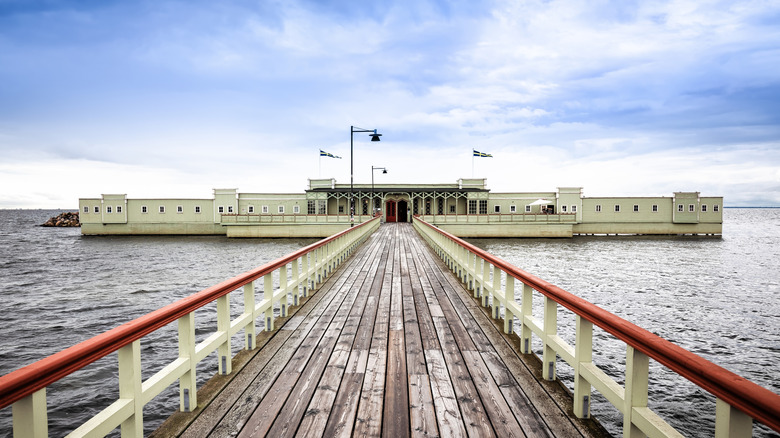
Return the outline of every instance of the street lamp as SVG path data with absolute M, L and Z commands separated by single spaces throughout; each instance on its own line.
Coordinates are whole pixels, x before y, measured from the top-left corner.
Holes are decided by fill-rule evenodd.
M 371 205 L 372 217 L 376 216 L 376 211 L 374 197 L 374 171 L 376 170 L 380 170 L 381 168 L 383 174 L 387 174 L 388 173 L 386 168 L 382 167 L 376 167 L 372 166 L 372 179 L 371 200 Z
M 380 141 L 379 137 L 383 134 L 378 134 L 376 129 L 370 130 L 351 126 L 350 145 L 350 226 L 354 225 L 354 176 L 353 143 L 353 134 L 356 132 L 360 133 L 363 132 L 371 133 L 371 141 Z

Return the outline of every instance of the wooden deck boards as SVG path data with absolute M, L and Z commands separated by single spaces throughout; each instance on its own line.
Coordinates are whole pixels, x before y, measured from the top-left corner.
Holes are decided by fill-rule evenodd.
M 180 419 L 164 425 L 154 435 L 197 437 L 324 436 L 570 436 L 592 436 L 593 423 L 570 418 L 570 408 L 549 383 L 541 382 L 526 358 L 516 353 L 510 338 L 502 334 L 496 324 L 433 254 L 409 224 L 384 224 L 345 264 L 274 333 L 225 387 L 204 407 L 199 408 L 197 418 L 180 421 L 189 414 L 176 414 Z

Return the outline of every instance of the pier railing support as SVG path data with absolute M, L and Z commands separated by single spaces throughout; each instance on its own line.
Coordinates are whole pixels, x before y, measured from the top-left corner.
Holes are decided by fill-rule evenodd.
M 489 307 L 492 318 L 499 318 L 503 305 L 504 333 L 511 333 L 516 316 L 522 354 L 533 354 L 533 336 L 542 341 L 542 374 L 545 379 L 555 379 L 557 360 L 563 360 L 574 369 L 574 413 L 581 418 L 590 417 L 591 391 L 597 391 L 624 414 L 623 436 L 676 437 L 682 435 L 648 407 L 649 361 L 652 359 L 716 396 L 716 438 L 751 436 L 753 419 L 758 420 L 780 433 L 780 395 L 775 394 L 580 298 L 524 271 L 416 217 L 413 222 L 416 229 L 448 267 L 472 290 L 471 280 L 473 275 L 473 293 L 483 307 Z M 595 325 L 626 344 L 627 352 L 623 386 L 593 363 L 593 331 Z M 570 345 L 558 335 L 558 306 L 575 314 L 575 346 Z M 542 294 L 544 300 L 542 321 L 533 315 L 534 293 Z M 521 282 L 522 290 L 519 304 L 515 296 L 515 280 Z M 504 277 L 504 291 L 500 290 Z
M 143 407 L 164 390 L 179 381 L 180 411 L 192 411 L 197 407 L 196 366 L 217 351 L 219 373 L 228 374 L 232 372 L 231 337 L 245 331 L 245 349 L 256 349 L 256 318 L 264 318 L 264 330 L 274 330 L 274 309 L 278 308 L 280 317 L 288 316 L 291 293 L 293 305 L 299 305 L 298 292 L 302 287 L 304 297 L 311 294 L 316 285 L 348 258 L 380 225 L 379 218 L 375 218 L 257 268 L 171 304 L 0 378 L 0 409 L 12 405 L 14 437 L 46 437 L 48 432 L 46 386 L 114 352 L 118 353 L 119 399 L 72 432 L 72 436 L 104 436 L 121 425 L 121 437 L 141 437 L 143 433 Z M 143 382 L 142 377 L 140 339 L 173 322 L 178 323 L 178 357 Z M 195 336 L 195 311 L 215 301 L 217 306 L 216 331 L 197 344 Z M 243 291 L 243 311 L 231 321 L 230 292 Z M 257 302 L 255 282 L 263 279 L 262 300 Z M 279 288 L 274 288 L 274 276 L 279 275 Z

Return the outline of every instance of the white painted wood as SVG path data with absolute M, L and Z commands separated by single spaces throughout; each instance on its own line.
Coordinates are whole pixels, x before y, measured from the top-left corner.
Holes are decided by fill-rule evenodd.
M 13 431 L 14 437 L 29 438 L 44 438 L 48 436 L 48 429 L 46 389 L 44 388 L 18 401 L 12 405 L 13 425 Z
M 716 399 L 716 417 L 715 438 L 747 438 L 752 436 L 753 422 L 752 418 L 720 399 Z

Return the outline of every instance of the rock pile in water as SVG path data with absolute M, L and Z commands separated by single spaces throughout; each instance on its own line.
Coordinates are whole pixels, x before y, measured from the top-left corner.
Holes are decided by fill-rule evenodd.
M 48 227 L 80 227 L 79 218 L 79 212 L 66 212 L 50 219 L 45 223 L 41 226 Z

